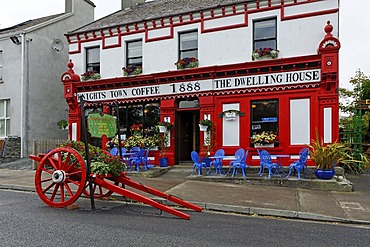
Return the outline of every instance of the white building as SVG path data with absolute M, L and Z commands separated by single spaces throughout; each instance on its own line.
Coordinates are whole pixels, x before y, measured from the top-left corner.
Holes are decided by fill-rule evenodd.
M 28 21 L 8 28 L 0 29 L 0 151 L 4 138 L 12 136 L 20 137 L 21 143 L 21 157 L 25 157 L 30 153 L 33 139 L 46 139 L 67 138 L 67 132 L 58 129 L 57 122 L 62 119 L 67 119 L 67 106 L 63 97 L 63 87 L 60 82 L 60 75 L 63 73 L 68 56 L 69 47 L 64 34 L 68 31 L 81 26 L 94 20 L 94 3 L 89 0 L 65 0 L 65 12 Z
M 275 153 L 296 154 L 314 138 L 316 129 L 328 144 L 338 139 L 338 53 L 340 45 L 338 38 L 339 0 L 254 0 L 238 1 L 234 0 L 220 1 L 162 1 L 158 0 L 139 4 L 132 8 L 122 10 L 85 26 L 67 33 L 71 59 L 70 70 L 63 75 L 65 97 L 69 105 L 70 139 L 81 140 L 81 116 L 77 97 L 82 95 L 92 108 L 102 108 L 106 112 L 113 112 L 111 107 L 116 100 L 119 104 L 123 130 L 128 137 L 131 125 L 140 122 L 149 130 L 160 120 L 169 121 L 175 125 L 171 131 L 170 148 L 167 154 L 171 165 L 190 159 L 190 151 L 195 150 L 201 152 L 206 135 L 197 128 L 200 119 L 210 119 L 216 124 L 214 149 L 222 148 L 231 156 L 239 146 L 251 150 L 249 160 L 258 153 L 250 137 L 263 131 L 272 132 L 279 136 L 279 142 L 274 144 L 271 150 Z M 80 81 L 79 75 L 93 71 L 100 74 L 101 80 Z M 186 69 L 175 62 L 186 58 L 193 59 Z M 130 76 L 125 76 L 122 69 L 134 68 Z M 235 113 L 228 120 L 225 113 Z M 248 160 L 257 166 L 257 161 Z M 261 48 L 260 54 L 254 52 Z

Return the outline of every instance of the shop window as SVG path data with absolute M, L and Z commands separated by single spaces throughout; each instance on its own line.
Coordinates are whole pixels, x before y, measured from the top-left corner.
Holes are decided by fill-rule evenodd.
M 100 73 L 100 48 L 98 47 L 95 47 L 91 48 L 87 48 L 86 51 L 86 70 L 89 72 Z
M 272 19 L 267 19 L 255 21 L 253 23 L 253 50 L 259 49 L 262 48 L 271 48 L 275 50 L 277 49 L 277 23 L 276 18 Z
M 8 136 L 10 133 L 10 101 L 9 99 L 7 100 L 0 100 L 0 138 Z
M 156 127 L 160 121 L 160 103 L 144 103 L 146 104 L 126 105 L 119 107 L 120 121 L 120 127 L 123 132 L 127 136 L 131 136 L 130 128 L 135 124 L 141 124 L 142 126 L 141 131 L 143 135 L 154 135 Z
M 198 58 L 198 35 L 197 31 L 193 31 L 189 32 L 179 33 L 179 59 L 188 58 Z
M 126 63 L 127 67 L 132 66 L 138 66 L 142 67 L 142 58 L 143 60 L 142 51 L 142 40 L 135 40 L 137 41 L 133 41 L 127 42 L 127 58 Z
M 3 53 L 0 49 L 0 81 L 4 80 L 3 79 Z
M 278 135 L 278 100 L 262 100 L 260 101 L 251 101 L 251 111 L 250 109 L 251 117 L 251 136 L 258 134 L 264 131 L 267 132 L 271 132 Z

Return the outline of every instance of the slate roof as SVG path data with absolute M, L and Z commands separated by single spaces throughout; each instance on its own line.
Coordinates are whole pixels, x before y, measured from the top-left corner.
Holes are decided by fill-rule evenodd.
M 127 24 L 164 17 L 182 14 L 205 9 L 210 9 L 219 6 L 225 6 L 234 3 L 251 2 L 251 0 L 247 1 L 235 0 L 155 0 L 148 2 L 140 3 L 129 9 L 121 10 L 79 28 L 68 33 L 68 35 L 77 33 L 81 33 L 94 30 L 99 30 L 111 27 L 115 27 Z
M 31 20 L 26 21 L 22 23 L 15 25 L 14 26 L 2 29 L 0 29 L 0 35 L 3 35 L 8 33 L 19 32 L 26 29 L 31 27 L 42 23 L 58 17 L 66 13 L 60 13 L 62 14 L 57 14 L 39 18 Z

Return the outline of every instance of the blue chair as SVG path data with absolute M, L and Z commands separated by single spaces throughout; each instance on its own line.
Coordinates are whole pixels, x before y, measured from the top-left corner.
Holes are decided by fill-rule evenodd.
M 143 166 L 144 170 L 147 170 L 148 169 L 148 165 L 150 165 L 150 160 L 148 158 L 150 152 L 150 148 L 146 148 L 143 156 L 142 159 Z
M 302 148 L 299 154 L 300 157 L 299 160 L 292 163 L 291 164 L 289 167 L 289 172 L 286 178 L 288 178 L 293 170 L 297 171 L 298 175 L 298 180 L 300 180 L 300 174 L 302 170 L 304 171 L 306 167 L 307 172 L 308 174 L 308 170 L 306 165 L 307 157 L 308 159 L 309 149 L 307 148 Z
M 199 155 L 196 151 L 192 151 L 191 154 L 191 158 L 194 164 L 193 165 L 193 170 L 191 175 L 193 175 L 196 168 L 198 171 L 198 175 L 199 177 L 202 173 L 203 166 L 205 168 L 206 168 L 206 164 L 205 162 L 201 162 L 200 160 L 200 156 Z M 208 174 L 209 173 L 206 169 L 206 173 Z
M 260 153 L 260 163 L 262 170 L 263 171 L 259 172 L 259 175 L 262 176 L 264 171 L 264 168 L 267 168 L 268 170 L 268 178 L 271 178 L 271 175 L 275 174 L 275 172 L 272 172 L 272 169 L 276 169 L 276 172 L 278 168 L 278 164 L 272 162 L 271 157 L 271 156 L 266 150 L 262 150 Z M 280 174 L 279 175 L 280 177 Z
M 228 174 L 231 170 L 233 166 L 234 163 L 240 163 L 242 160 L 244 156 L 244 150 L 243 148 L 239 148 L 235 153 L 234 156 L 234 160 L 230 161 L 229 165 L 229 169 L 227 173 Z
M 222 175 L 222 164 L 223 158 L 225 154 L 225 151 L 222 149 L 220 149 L 216 151 L 214 156 L 218 157 L 216 158 L 211 162 L 210 163 L 211 168 L 213 165 L 215 172 L 216 176 L 219 172 L 220 175 Z
M 130 168 L 129 172 L 132 168 L 132 164 L 133 165 L 135 166 L 135 170 L 139 172 L 140 170 L 140 164 L 143 163 L 143 157 L 145 153 L 145 149 L 143 148 L 141 149 L 140 149 L 138 153 L 134 156 L 130 158 L 129 159 Z
M 232 177 L 234 177 L 237 172 L 237 168 L 240 168 L 242 172 L 243 177 L 246 177 L 246 174 L 245 169 L 250 167 L 246 163 L 246 161 L 248 154 L 249 151 L 247 150 L 243 156 L 243 158 L 239 161 L 231 161 L 233 162 L 232 165 L 233 172 L 231 176 Z

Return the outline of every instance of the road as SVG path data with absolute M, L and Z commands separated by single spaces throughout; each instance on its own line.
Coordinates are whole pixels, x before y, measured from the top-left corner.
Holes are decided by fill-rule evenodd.
M 89 200 L 81 198 L 76 201 L 79 207 L 78 209 L 57 209 L 44 205 L 35 193 L 0 190 L 0 246 L 133 246 L 256 246 L 368 246 L 370 237 L 370 226 L 360 226 L 324 223 L 248 216 L 229 214 L 222 214 L 207 212 L 188 212 L 192 215 L 190 220 L 183 220 L 164 213 L 160 215 L 158 211 L 150 207 L 139 205 L 129 205 L 119 202 L 96 201 L 97 210 L 91 212 Z

